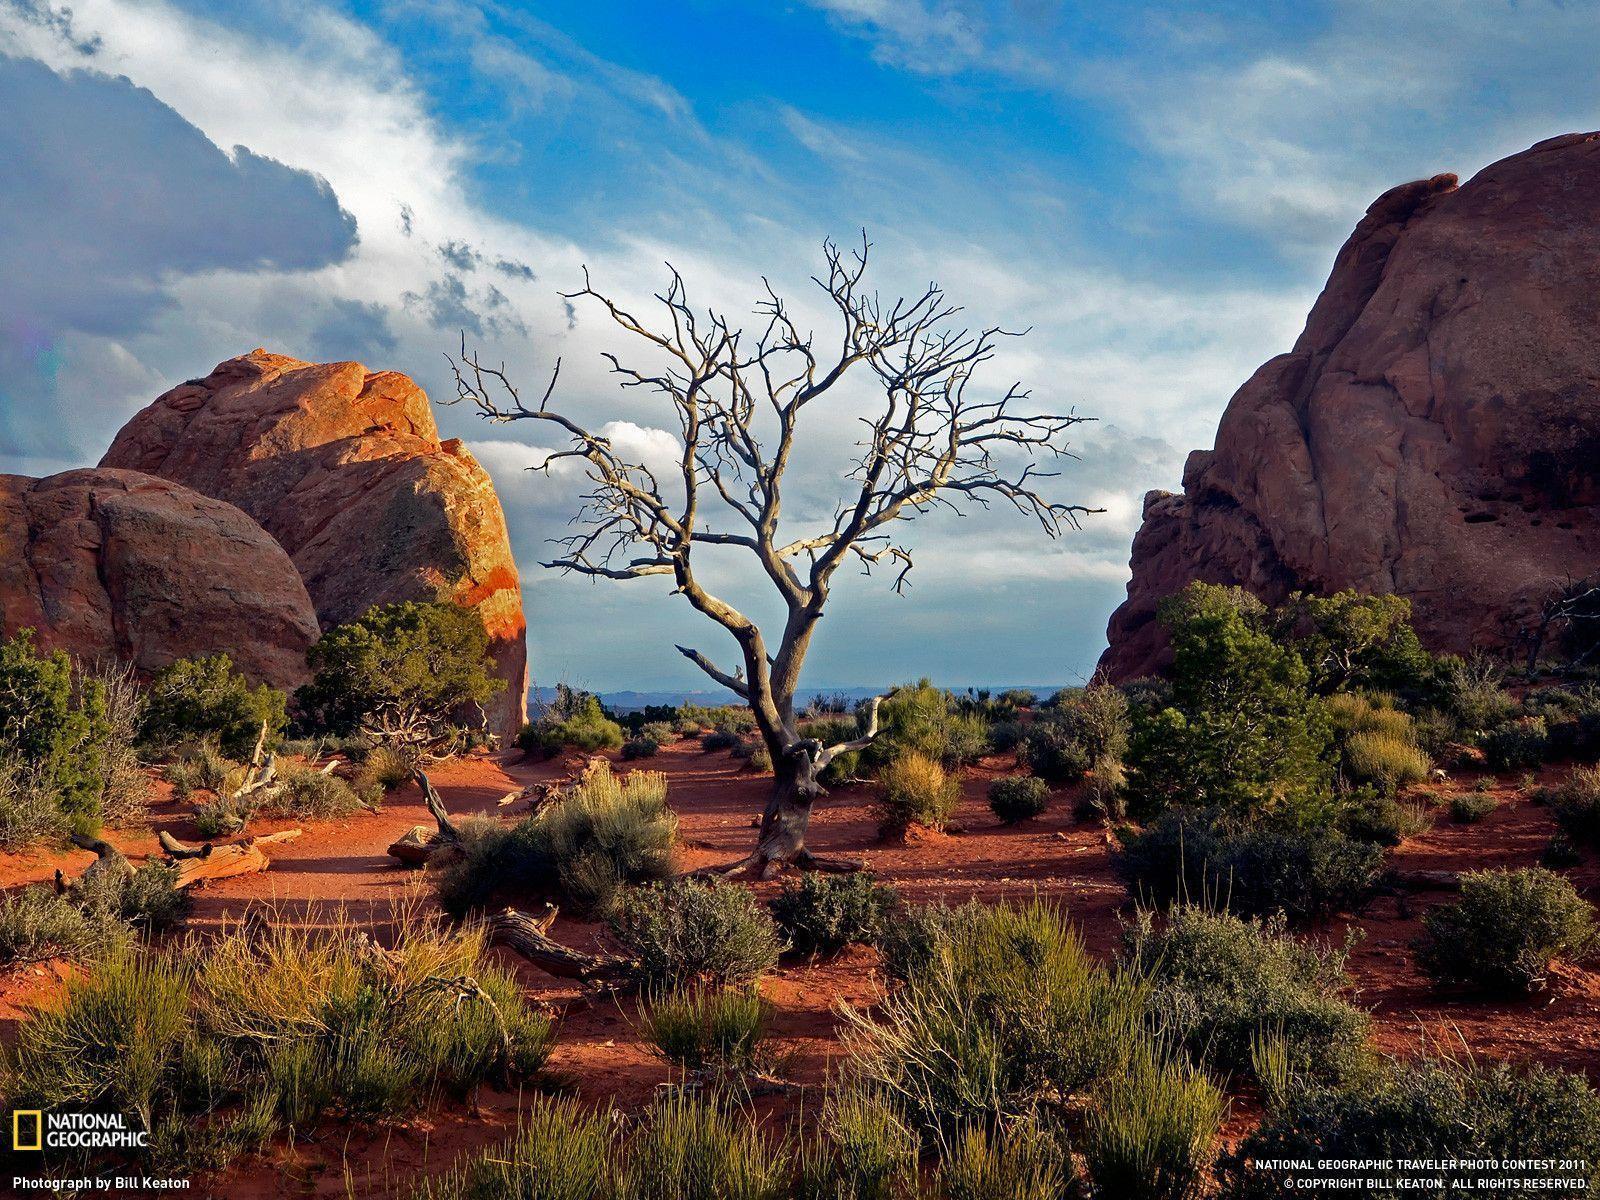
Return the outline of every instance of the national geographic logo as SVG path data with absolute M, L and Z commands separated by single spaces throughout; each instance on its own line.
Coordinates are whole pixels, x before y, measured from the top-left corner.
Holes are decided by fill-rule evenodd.
M 12 1114 L 12 1142 L 14 1151 L 38 1151 L 60 1149 L 130 1149 L 147 1147 L 149 1135 L 145 1130 L 131 1128 L 126 1117 L 118 1113 L 49 1112 L 38 1110 L 14 1110 Z

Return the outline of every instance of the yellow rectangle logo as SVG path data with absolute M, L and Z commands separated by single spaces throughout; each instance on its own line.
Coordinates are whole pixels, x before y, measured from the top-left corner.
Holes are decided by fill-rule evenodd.
M 13 1147 L 15 1151 L 42 1151 L 42 1112 L 38 1110 L 13 1110 Z M 24 1141 L 23 1129 L 26 1123 L 25 1118 L 31 1119 L 32 1135 L 30 1140 Z

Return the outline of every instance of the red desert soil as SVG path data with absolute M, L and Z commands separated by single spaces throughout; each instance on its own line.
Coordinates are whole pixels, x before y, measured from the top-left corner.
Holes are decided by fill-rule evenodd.
M 991 759 L 969 775 L 957 821 L 964 832 L 895 845 L 879 842 L 862 789 L 839 790 L 814 815 L 811 843 L 818 852 L 857 856 L 911 899 L 1049 895 L 1063 901 L 1097 953 L 1113 953 L 1130 904 L 1111 867 L 1106 836 L 1096 825 L 1071 820 L 1071 795 L 1062 793 L 1044 818 L 1001 828 L 984 803 L 987 781 L 1010 764 Z M 1340 942 L 1351 924 L 1362 933 L 1349 963 L 1357 1002 L 1374 1010 L 1376 1041 L 1386 1051 L 1413 1054 L 1424 1042 L 1481 1056 L 1534 1059 L 1600 1076 L 1600 974 L 1566 969 L 1539 998 L 1505 1004 L 1441 997 L 1415 972 L 1409 948 L 1427 908 L 1448 898 L 1439 893 L 1378 899 L 1362 916 L 1313 933 Z M 218 882 L 197 893 L 190 927 L 211 928 L 254 903 L 272 904 L 282 920 L 317 920 L 317 909 L 342 906 L 354 920 L 383 928 L 399 904 L 430 903 L 418 872 L 398 868 L 384 849 L 409 826 L 430 821 L 414 786 L 392 795 L 381 812 L 309 825 L 299 840 L 269 849 L 274 865 L 264 874 Z M 245 1161 L 195 1191 L 240 1200 L 272 1196 L 404 1196 L 418 1173 L 440 1171 L 462 1153 L 494 1141 L 515 1124 L 519 1095 L 484 1093 L 476 1115 L 461 1108 L 433 1112 L 391 1129 L 345 1133 Z M 531 993 L 561 1017 L 552 1068 L 587 1098 L 638 1106 L 669 1074 L 636 1034 L 630 999 L 594 998 L 507 955 Z M 790 1058 L 785 1072 L 800 1084 L 820 1084 L 837 1058 L 835 1005 L 869 1003 L 881 986 L 874 952 L 858 949 L 833 962 L 784 961 L 762 987 L 778 1011 L 773 1032 Z M 680 816 L 685 868 L 736 858 L 749 847 L 766 782 L 722 754 L 703 754 L 694 742 L 668 748 L 647 766 L 669 776 L 669 800 Z M 1553 830 L 1549 814 L 1508 783 L 1495 784 L 1502 805 L 1478 825 L 1454 825 L 1442 814 L 1432 830 L 1395 851 L 1394 866 L 1411 871 L 1533 865 Z M 440 765 L 432 776 L 452 813 L 499 813 L 514 821 L 523 805 L 498 807 L 498 800 L 527 783 L 563 775 L 560 763 L 532 763 L 515 756 L 477 756 Z M 9 1041 L 29 1005 L 50 1003 L 66 970 L 42 965 L 0 976 L 0 1037 Z M 74 875 L 92 858 L 85 852 L 0 857 L 0 888 L 48 878 L 57 866 Z M 114 839 L 132 856 L 155 852 L 154 830 L 166 828 L 182 839 L 196 836 L 181 808 L 165 799 L 154 810 L 151 833 Z M 561 917 L 552 934 L 575 945 L 595 947 L 602 928 Z M 1588 862 L 1571 875 L 1587 895 L 1600 883 L 1600 868 Z M 764 1098 L 770 1109 L 794 1104 L 794 1098 Z M 1445 793 L 1473 782 L 1461 778 L 1437 789 Z

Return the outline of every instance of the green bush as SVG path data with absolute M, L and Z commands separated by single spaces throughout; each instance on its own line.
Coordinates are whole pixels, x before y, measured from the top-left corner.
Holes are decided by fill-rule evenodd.
M 886 833 L 902 832 L 913 824 L 941 830 L 960 800 L 960 780 L 946 771 L 938 760 L 916 751 L 910 751 L 890 761 L 879 774 L 879 791 L 873 806 L 881 830 Z
M 1090 749 L 1076 728 L 1068 722 L 1043 720 L 1028 726 L 1019 743 L 1018 758 L 1036 777 L 1057 784 L 1071 784 L 1082 778 L 1094 764 Z
M 312 769 L 286 771 L 281 778 L 281 787 L 271 790 L 269 798 L 261 802 L 262 811 L 291 816 L 304 820 L 337 818 L 350 815 L 362 809 L 361 801 L 349 784 L 335 775 Z
M 1480 657 L 1469 659 L 1446 655 L 1435 660 L 1433 688 L 1441 706 L 1455 722 L 1457 735 L 1465 741 L 1476 742 L 1491 730 L 1510 719 L 1517 707 L 1515 699 L 1502 689 L 1503 673 L 1491 660 Z
M 792 1152 L 788 1144 L 769 1140 L 750 1116 L 723 1101 L 702 1101 L 680 1090 L 654 1105 L 628 1140 L 626 1162 L 615 1200 L 785 1200 L 790 1190 Z
M 536 721 L 524 726 L 518 737 L 517 745 L 525 752 L 554 756 L 568 749 L 588 753 L 620 749 L 625 742 L 622 727 L 606 715 L 597 697 L 585 692 L 558 689 L 558 698 Z
M 1567 869 L 1582 863 L 1582 854 L 1567 834 L 1558 832 L 1551 839 L 1541 854 L 1541 865 L 1551 869 Z
M 1115 864 L 1126 883 L 1140 895 L 1159 904 L 1183 899 L 1249 916 L 1266 916 L 1280 911 L 1293 920 L 1356 909 L 1372 895 L 1382 871 L 1383 853 L 1379 846 L 1356 841 L 1330 829 L 1238 829 L 1215 819 L 1214 814 L 1173 810 L 1142 831 L 1125 833 Z
M 874 943 L 898 905 L 898 894 L 892 886 L 877 883 L 870 872 L 836 875 L 811 872 L 786 882 L 780 892 L 769 901 L 769 908 L 782 934 L 794 949 L 802 953 L 832 955 L 851 945 Z
M 815 739 L 826 747 L 844 744 L 860 738 L 862 731 L 855 718 L 833 717 L 809 720 L 801 726 L 802 736 Z M 821 781 L 825 786 L 832 787 L 854 780 L 863 769 L 863 751 L 849 751 L 836 756 L 822 772 Z
M 1026 776 L 1007 776 L 994 779 L 989 785 L 988 798 L 990 808 L 1003 823 L 1011 824 L 1041 815 L 1047 808 L 1050 795 L 1049 787 L 1043 779 Z
M 752 983 L 773 967 L 785 946 L 775 924 L 747 888 L 736 885 L 683 879 L 631 889 L 622 895 L 609 917 L 609 929 L 626 952 L 638 961 L 639 981 L 650 987 L 677 987 L 693 984 L 732 986 Z
M 14 851 L 38 840 L 63 838 L 71 830 L 71 823 L 59 803 L 53 783 L 39 765 L 25 762 L 16 752 L 0 754 L 0 849 Z
M 1600 845 L 1600 767 L 1575 767 L 1566 778 L 1546 793 L 1545 798 L 1562 830 L 1572 842 L 1587 845 Z
M 701 735 L 700 741 L 702 752 L 711 753 L 727 750 L 731 750 L 739 745 L 741 739 L 739 735 L 730 731 L 718 731 L 714 730 Z
M 1483 747 L 1486 760 L 1491 768 L 1498 771 L 1519 770 L 1538 766 L 1549 757 L 1549 735 L 1545 720 L 1540 717 L 1524 717 L 1507 723 L 1493 730 L 1484 740 Z
M 48 795 L 73 831 L 91 834 L 99 828 L 109 776 L 110 742 L 115 732 L 107 706 L 106 689 L 97 678 L 76 673 L 65 652 L 41 653 L 34 648 L 32 629 L 24 629 L 0 644 L 0 757 L 21 765 L 22 775 L 13 774 L 9 811 L 0 815 L 0 823 L 10 827 L 13 840 L 22 836 L 30 827 L 42 830 L 56 822 L 42 820 L 42 800 Z
M 625 741 L 621 748 L 621 758 L 625 761 L 632 761 L 644 758 L 654 757 L 659 753 L 660 745 L 656 740 L 642 736 Z
M 1352 733 L 1344 745 L 1344 764 L 1348 777 L 1358 783 L 1374 784 L 1391 794 L 1398 788 L 1415 784 L 1426 779 L 1431 766 L 1428 756 L 1409 739 L 1372 730 Z
M 156 674 L 149 687 L 139 731 L 140 742 L 163 751 L 186 741 L 203 740 L 217 745 L 223 753 L 238 759 L 249 759 L 265 724 L 268 750 L 276 745 L 287 722 L 285 694 L 264 684 L 253 686 L 234 666 L 226 653 L 209 656 L 176 660 Z
M 1353 840 L 1383 846 L 1397 846 L 1406 839 L 1419 836 L 1432 827 L 1433 819 L 1431 812 L 1420 804 L 1400 802 L 1386 795 L 1368 790 L 1351 795 L 1345 808 L 1340 812 L 1337 825 L 1340 831 Z
M 1230 1072 L 1249 1069 L 1255 1044 L 1268 1034 L 1280 1038 L 1295 1070 L 1325 1077 L 1339 1077 L 1361 1057 L 1367 1026 L 1367 1015 L 1339 998 L 1348 985 L 1344 972 L 1346 953 L 1297 940 L 1287 933 L 1280 918 L 1250 920 L 1180 904 L 1159 920 L 1148 910 L 1141 910 L 1126 935 L 1125 965 L 1148 983 L 1150 1009 L 1155 1027 L 1178 1039 L 1195 1061 Z
M 1586 1166 L 1556 1173 L 1581 1176 L 1592 1190 L 1600 1176 L 1600 1100 L 1582 1077 L 1543 1067 L 1427 1060 L 1394 1064 L 1341 1088 L 1293 1080 L 1257 1128 L 1244 1137 L 1222 1164 L 1222 1195 L 1232 1200 L 1270 1200 L 1307 1189 L 1303 1181 L 1337 1176 L 1356 1185 L 1338 1187 L 1336 1193 L 1381 1200 L 1402 1195 L 1444 1200 L 1462 1194 L 1451 1187 L 1398 1191 L 1363 1189 L 1358 1180 L 1373 1173 L 1359 1168 L 1330 1172 L 1319 1162 L 1414 1159 L 1515 1160 L 1577 1160 Z M 1493 1193 L 1528 1200 L 1552 1193 L 1535 1187 L 1495 1187 Z M 1310 1170 L 1264 1170 L 1255 1164 L 1268 1160 L 1314 1163 Z M 1505 1172 L 1512 1177 L 1531 1174 L 1521 1169 Z M 1491 1176 L 1498 1173 L 1488 1168 L 1470 1173 Z
M 128 928 L 120 923 L 106 924 L 93 921 L 81 907 L 43 884 L 0 894 L 0 965 L 24 964 L 58 958 L 78 960 L 127 943 Z
M 1418 946 L 1418 965 L 1439 984 L 1461 984 L 1492 992 L 1512 993 L 1533 991 L 1543 985 L 1553 961 L 1580 961 L 1593 950 L 1596 934 L 1592 910 L 1566 879 L 1542 868 L 1472 872 L 1461 876 L 1461 898 L 1424 916 L 1424 935 Z
M 1326 800 L 1330 786 L 1329 727 L 1322 705 L 1309 693 L 1307 669 L 1295 653 L 1278 644 L 1265 629 L 1267 614 L 1261 603 L 1240 590 L 1195 583 L 1162 603 L 1160 614 L 1173 639 L 1170 703 L 1162 707 L 1136 705 L 1127 763 L 1130 812 L 1145 820 L 1175 805 L 1222 809 L 1243 819 L 1285 815 L 1297 818 Z
M 660 747 L 669 745 L 678 740 L 679 735 L 672 722 L 662 721 L 652 721 L 642 725 L 638 733 L 639 738 L 655 742 Z
M 1499 801 L 1491 795 L 1479 793 L 1467 793 L 1453 796 L 1448 804 L 1452 821 L 1462 824 L 1473 824 L 1482 820 L 1499 806 Z
M 483 622 L 478 612 L 450 603 L 405 603 L 374 607 L 358 619 L 328 631 L 307 652 L 314 679 L 295 694 L 303 718 L 314 731 L 340 736 L 362 731 L 380 742 L 407 748 L 452 749 L 463 743 L 465 729 L 484 725 L 483 705 L 506 685 L 494 675 Z
M 1055 908 L 1038 900 L 1022 906 L 971 903 L 955 909 L 934 906 L 908 914 L 886 939 L 886 966 L 903 980 L 871 1014 L 844 1009 L 848 1079 L 870 1091 L 898 1097 L 906 1119 L 931 1141 L 947 1145 L 974 1124 L 997 1129 L 1037 1115 L 1050 1098 L 1068 1097 L 1122 1066 L 1144 1036 L 1144 997 L 1139 983 L 1098 963 Z
M 623 886 L 664 879 L 671 874 L 677 822 L 666 802 L 666 777 L 660 773 L 635 771 L 619 779 L 603 764 L 553 802 L 509 828 L 491 820 L 462 823 L 463 847 L 459 856 L 431 873 L 442 905 L 456 915 L 487 903 L 498 891 L 510 889 L 537 896 L 552 897 L 582 915 L 605 915 Z
M 1119 689 L 1098 682 L 1086 688 L 1056 693 L 1047 708 L 1038 714 L 1024 736 L 1022 753 L 1034 774 L 1053 782 L 1070 784 L 1101 763 L 1120 763 L 1128 750 L 1130 731 L 1130 710 L 1127 698 Z
M 1214 1160 L 1217 1137 L 1227 1110 L 1227 1100 L 1213 1082 L 1188 1063 L 1147 1048 L 1134 1056 L 1127 1069 L 1107 1077 L 1097 1089 L 1096 1102 L 1087 1115 L 1083 1151 L 1097 1195 L 1125 1200 L 1187 1200 L 1200 1194 Z
M 384 745 L 371 747 L 364 755 L 351 782 L 352 789 L 363 802 L 376 807 L 388 793 L 403 787 L 411 781 L 417 761 L 415 756 L 401 749 Z
M 925 678 L 916 683 L 895 688 L 879 706 L 879 732 L 875 740 L 862 754 L 866 767 L 879 769 L 908 753 L 916 753 L 932 759 L 947 767 L 954 767 L 974 762 L 988 750 L 988 724 L 978 713 L 961 711 L 950 694 L 935 687 Z
M 749 1071 L 758 1067 L 772 1016 L 772 1006 L 752 989 L 690 987 L 660 993 L 641 1006 L 641 1020 L 646 1036 L 661 1057 L 684 1071 Z
M 1077 1176 L 1070 1156 L 1063 1147 L 1061 1139 L 1042 1129 L 1037 1121 L 1022 1121 L 1003 1131 L 971 1126 L 953 1140 L 944 1158 L 942 1176 L 944 1195 L 950 1200 L 1056 1200 L 1070 1194 Z
M 609 1196 L 614 1179 L 615 1113 L 608 1109 L 591 1109 L 574 1099 L 558 1099 L 534 1095 L 514 1139 L 470 1157 L 464 1165 L 420 1185 L 414 1200 L 598 1200 Z

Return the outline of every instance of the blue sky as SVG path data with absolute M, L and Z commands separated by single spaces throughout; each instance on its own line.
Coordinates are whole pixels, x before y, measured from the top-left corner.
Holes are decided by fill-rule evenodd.
M 442 354 L 461 330 L 530 381 L 562 355 L 564 404 L 646 455 L 665 452 L 664 413 L 611 385 L 599 354 L 624 347 L 593 313 L 560 300 L 588 264 L 598 285 L 644 304 L 673 261 L 700 302 L 747 312 L 764 274 L 821 324 L 808 288 L 822 238 L 871 233 L 879 286 L 901 292 L 937 278 L 976 321 L 1032 329 L 992 366 L 995 388 L 1021 378 L 1042 402 L 1091 414 L 1058 493 L 1108 510 L 1059 544 L 998 513 L 917 522 L 914 588 L 899 599 L 879 580 L 844 580 L 812 654 L 810 685 L 874 684 L 929 673 L 944 683 L 1069 682 L 1090 671 L 1121 588 L 1143 491 L 1177 485 L 1186 451 L 1208 445 L 1226 398 L 1261 361 L 1290 344 L 1340 242 L 1370 201 L 1391 184 L 1449 169 L 1464 175 L 1548 135 L 1600 126 L 1594 75 L 1600 8 L 1546 0 L 1193 5 L 895 0 L 471 3 L 461 0 L 373 3 L 0 0 L 0 108 L 21 117 L 0 124 L 0 301 L 0 469 L 36 474 L 94 462 L 125 417 L 170 385 L 258 345 L 309 359 L 352 359 L 413 374 L 436 398 L 449 392 Z M 673 641 L 719 650 L 716 633 L 658 586 L 565 580 L 533 565 L 572 509 L 578 479 L 526 476 L 548 449 L 535 429 L 484 426 L 463 410 L 441 410 L 445 432 L 464 437 L 497 479 L 523 569 L 535 678 L 606 688 L 696 685 Z M 826 511 L 850 448 L 849 419 L 870 396 L 847 391 L 798 466 L 798 518 Z M 769 612 L 756 577 L 731 561 L 712 568 L 717 585 L 758 613 Z

